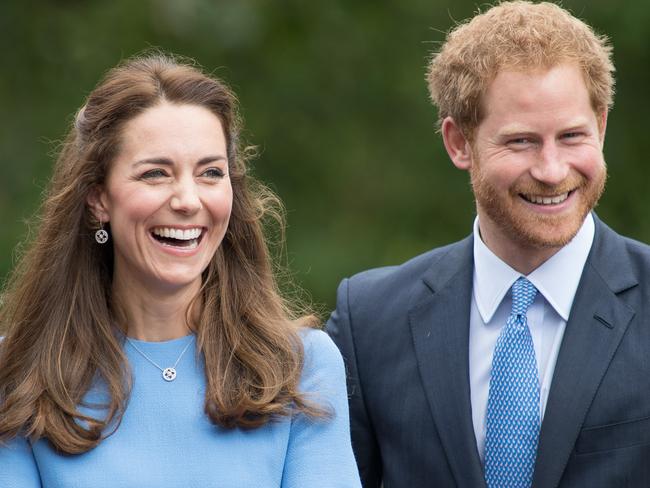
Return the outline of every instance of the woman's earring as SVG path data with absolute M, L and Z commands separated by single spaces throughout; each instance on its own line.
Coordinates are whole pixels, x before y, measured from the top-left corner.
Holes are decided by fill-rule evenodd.
M 95 239 L 97 243 L 101 244 L 105 244 L 108 240 L 108 233 L 103 227 L 103 222 L 100 221 L 100 229 L 95 232 Z

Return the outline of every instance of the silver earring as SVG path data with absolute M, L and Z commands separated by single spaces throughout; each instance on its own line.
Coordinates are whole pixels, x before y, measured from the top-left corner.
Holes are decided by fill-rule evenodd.
M 108 233 L 103 227 L 103 222 L 100 221 L 100 229 L 98 229 L 95 233 L 95 239 L 97 243 L 101 244 L 105 244 L 108 240 Z

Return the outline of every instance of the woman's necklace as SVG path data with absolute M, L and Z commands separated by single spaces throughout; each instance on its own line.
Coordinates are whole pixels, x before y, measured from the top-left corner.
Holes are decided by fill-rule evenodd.
M 135 344 L 128 336 L 126 339 L 133 348 L 149 362 L 162 372 L 162 376 L 165 381 L 169 382 L 174 381 L 177 375 L 176 367 L 183 356 L 189 347 L 193 341 L 188 342 L 188 343 L 182 351 L 173 365 L 174 366 L 163 368 L 160 366 L 150 358 L 139 348 Z

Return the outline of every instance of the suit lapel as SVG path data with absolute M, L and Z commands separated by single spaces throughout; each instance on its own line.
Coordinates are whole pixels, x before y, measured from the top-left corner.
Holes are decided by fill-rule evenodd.
M 435 424 L 453 474 L 459 486 L 484 487 L 485 483 L 478 454 L 472 421 L 469 379 L 469 319 L 473 278 L 473 241 L 470 237 L 450 247 L 429 270 L 415 289 L 409 315 L 411 330 L 422 383 L 424 387 Z
M 533 487 L 556 487 L 559 483 L 597 389 L 634 314 L 617 294 L 636 285 L 634 272 L 621 238 L 596 219 L 596 234 L 590 255 L 585 266 L 567 325 L 555 369 L 540 435 Z

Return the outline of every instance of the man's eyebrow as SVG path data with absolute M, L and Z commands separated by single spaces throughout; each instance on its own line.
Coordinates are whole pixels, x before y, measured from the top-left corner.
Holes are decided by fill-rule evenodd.
M 539 133 L 535 129 L 521 125 L 513 124 L 504 127 L 499 130 L 498 135 L 500 137 L 508 137 L 526 135 L 535 135 Z M 559 132 L 563 132 L 581 129 L 589 126 L 589 121 L 577 118 L 565 124 Z
M 522 136 L 535 136 L 536 132 L 530 129 L 522 127 L 508 127 L 503 130 L 498 132 L 497 137 L 502 138 L 506 138 Z
M 173 166 L 174 162 L 170 158 L 162 157 L 153 157 L 151 158 L 146 158 L 138 161 L 134 163 L 135 168 L 136 167 L 147 164 L 156 165 L 169 166 Z M 202 166 L 218 161 L 223 161 L 227 162 L 227 158 L 222 155 L 211 155 L 202 158 L 196 162 L 196 166 Z

